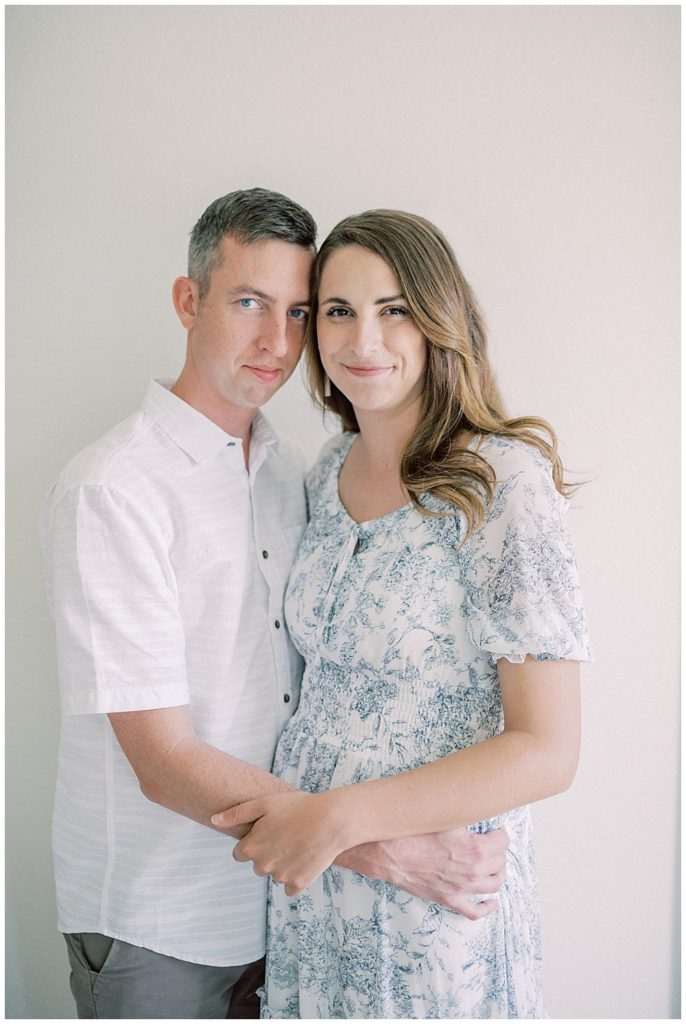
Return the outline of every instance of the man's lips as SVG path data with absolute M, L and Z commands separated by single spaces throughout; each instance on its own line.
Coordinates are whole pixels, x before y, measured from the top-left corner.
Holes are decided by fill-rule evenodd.
M 389 371 L 393 368 L 389 366 L 358 366 L 343 364 L 346 370 L 355 376 L 362 377 L 362 378 L 379 376 Z
M 278 377 L 281 372 L 281 368 L 255 366 L 246 364 L 245 368 L 255 375 L 259 380 L 266 383 L 273 382 Z

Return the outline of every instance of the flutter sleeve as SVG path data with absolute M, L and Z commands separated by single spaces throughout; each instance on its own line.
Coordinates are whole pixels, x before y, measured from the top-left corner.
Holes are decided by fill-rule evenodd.
M 549 461 L 536 449 L 522 442 L 493 439 L 482 452 L 496 470 L 497 482 L 494 500 L 483 524 L 467 540 L 459 554 L 465 596 L 463 607 L 468 638 L 479 649 L 489 653 L 493 662 L 503 657 L 514 663 L 522 663 L 528 654 L 537 660 L 556 659 L 590 660 L 591 655 L 574 550 L 566 521 L 568 501 L 555 489 Z

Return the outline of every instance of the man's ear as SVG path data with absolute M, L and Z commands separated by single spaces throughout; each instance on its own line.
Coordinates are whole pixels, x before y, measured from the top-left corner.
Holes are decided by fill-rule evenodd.
M 172 296 L 175 310 L 183 326 L 189 331 L 194 326 L 200 302 L 198 284 L 194 279 L 181 276 L 176 279 L 172 287 Z

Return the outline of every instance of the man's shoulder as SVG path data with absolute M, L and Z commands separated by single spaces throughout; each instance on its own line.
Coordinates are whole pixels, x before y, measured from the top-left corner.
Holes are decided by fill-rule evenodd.
M 140 409 L 111 428 L 108 432 L 73 456 L 60 473 L 51 492 L 55 504 L 67 493 L 79 488 L 102 487 L 126 491 L 135 489 L 137 479 L 145 475 L 146 467 L 156 456 L 157 439 L 154 422 Z

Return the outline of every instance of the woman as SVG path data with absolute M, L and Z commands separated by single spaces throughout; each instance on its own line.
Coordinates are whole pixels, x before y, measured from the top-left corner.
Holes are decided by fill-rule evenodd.
M 553 431 L 539 418 L 506 419 L 486 355 L 485 332 L 476 302 L 443 235 L 421 217 L 379 209 L 343 220 L 322 245 L 315 267 L 315 302 L 305 347 L 314 394 L 341 418 L 345 433 L 327 444 L 308 480 L 311 518 L 289 584 L 285 610 L 293 640 L 307 660 L 300 705 L 279 743 L 274 771 L 301 791 L 251 801 L 225 814 L 223 825 L 256 822 L 234 853 L 272 876 L 271 892 L 267 979 L 262 1013 L 267 1017 L 435 1018 L 538 1017 L 542 1015 L 537 897 L 528 803 L 565 790 L 575 775 L 579 743 L 579 661 L 589 656 L 573 552 L 564 522 L 564 484 Z M 475 921 L 332 864 L 341 852 L 359 843 L 465 826 L 484 832 L 505 822 L 510 836 L 507 874 L 495 913 Z

